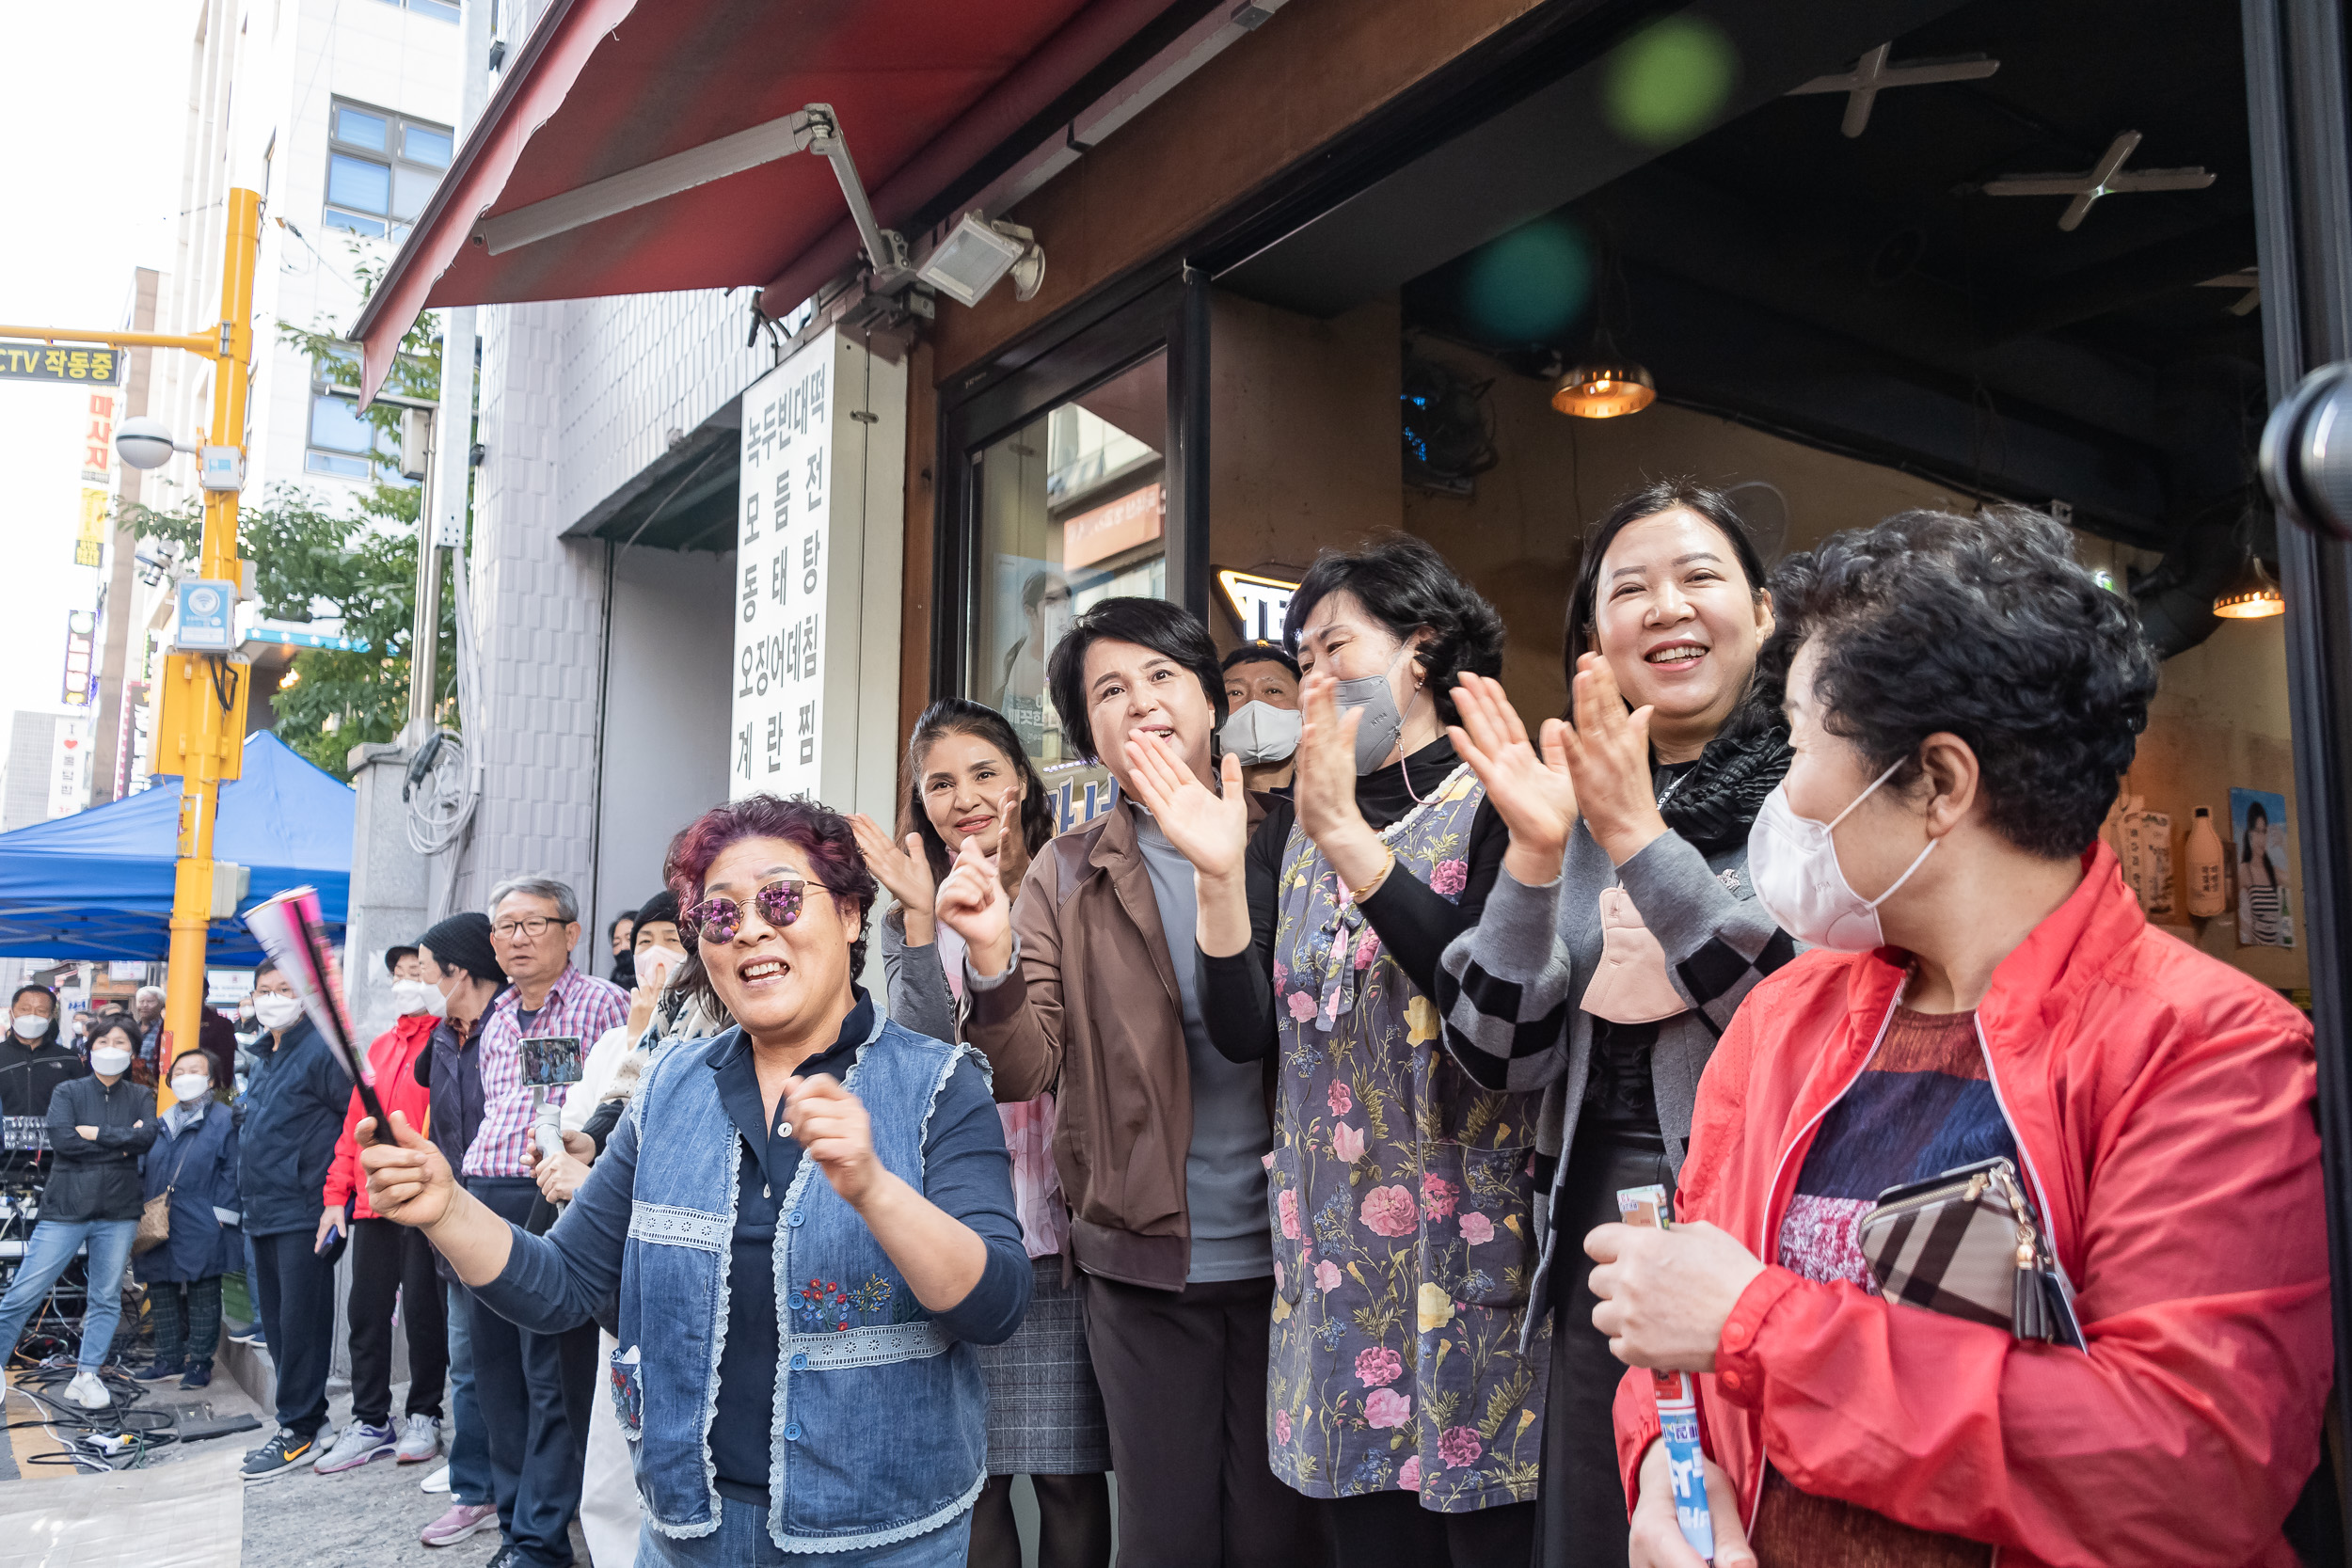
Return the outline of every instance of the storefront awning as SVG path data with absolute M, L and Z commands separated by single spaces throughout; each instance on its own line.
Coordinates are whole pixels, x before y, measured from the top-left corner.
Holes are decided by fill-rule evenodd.
M 352 332 L 364 345 L 363 398 L 373 398 L 405 333 L 426 308 L 564 299 L 729 286 L 759 287 L 771 316 L 791 309 L 853 261 L 859 239 L 830 166 L 805 153 L 778 157 L 493 255 L 483 222 L 782 120 L 812 103 L 831 103 L 883 228 L 898 227 L 1134 38 L 1170 0 L 991 0 L 985 5 L 938 5 L 935 0 L 555 0 L 516 57 Z

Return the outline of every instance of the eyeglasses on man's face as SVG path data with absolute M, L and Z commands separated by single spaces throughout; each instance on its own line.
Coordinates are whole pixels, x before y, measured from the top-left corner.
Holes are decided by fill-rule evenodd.
M 493 926 L 492 930 L 495 937 L 503 942 L 513 942 L 524 940 L 535 940 L 542 936 L 551 927 L 563 927 L 570 924 L 555 916 L 535 915 L 510 919 Z

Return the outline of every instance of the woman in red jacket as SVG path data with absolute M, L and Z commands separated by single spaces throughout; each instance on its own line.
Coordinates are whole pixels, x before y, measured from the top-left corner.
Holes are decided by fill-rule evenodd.
M 318 1246 L 326 1248 L 332 1229 L 342 1227 L 351 1236 L 352 1281 L 348 1306 L 352 1365 L 353 1419 L 312 1464 L 321 1473 L 337 1473 L 390 1455 L 402 1465 L 430 1460 L 437 1454 L 449 1358 L 445 1294 L 436 1274 L 431 1249 L 420 1232 L 374 1215 L 358 1161 L 357 1127 L 366 1114 L 355 1088 L 324 1187 Z M 416 1081 L 416 1061 L 428 1048 L 443 1003 L 414 946 L 395 946 L 385 955 L 400 1016 L 368 1049 L 373 1083 L 385 1111 L 405 1110 L 411 1127 L 425 1127 L 430 1091 Z M 396 1432 L 390 1421 L 391 1333 L 396 1292 L 407 1344 L 410 1374 L 403 1424 Z
M 1783 671 L 1796 761 L 1754 827 L 1749 861 L 1758 897 L 1810 951 L 1754 989 L 1703 1076 L 1673 1231 L 1604 1226 L 1590 1235 L 1597 1323 L 1632 1366 L 1697 1372 L 1719 1564 L 2292 1564 L 2280 1525 L 2314 1468 L 2333 1356 L 2310 1024 L 2272 990 L 2148 926 L 2096 832 L 2142 728 L 2156 673 L 2124 602 L 2074 562 L 2067 531 L 2040 515 L 1915 513 L 1833 539 L 1774 578 L 1779 630 L 1765 657 Z M 2007 1159 L 2052 1256 L 2046 1288 L 2018 1293 L 2079 1324 L 2080 1349 L 1879 1294 L 1855 1226 L 1883 1191 L 1996 1157 Z M 1633 1518 L 1631 1562 L 1696 1567 L 1677 1526 L 1650 1377 L 1636 1371 L 1619 1389 L 1616 1428 Z

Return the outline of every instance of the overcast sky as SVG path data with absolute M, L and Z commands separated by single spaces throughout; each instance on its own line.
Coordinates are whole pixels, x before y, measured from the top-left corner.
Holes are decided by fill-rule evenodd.
M 198 0 L 72 0 L 69 5 L 14 2 L 0 5 L 0 58 L 11 62 L 7 91 L 0 94 L 0 148 L 8 149 L 8 172 L 0 190 L 8 243 L 0 245 L 0 325 L 111 328 L 122 325 L 135 266 L 167 264 L 181 176 L 182 133 Z M 0 381 L 0 555 L 8 612 L 0 617 L 0 730 L 17 709 L 60 712 L 66 611 L 95 603 L 98 573 L 73 565 L 85 390 Z M 169 323 L 178 331 L 202 324 Z

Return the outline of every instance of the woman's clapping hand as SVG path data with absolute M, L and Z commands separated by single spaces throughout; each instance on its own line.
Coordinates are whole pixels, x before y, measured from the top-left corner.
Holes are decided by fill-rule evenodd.
M 936 885 L 919 833 L 907 834 L 903 847 L 894 841 L 870 816 L 859 812 L 849 818 L 860 851 L 871 874 L 911 915 L 919 915 L 927 920 L 933 915 Z
M 1192 772 L 1172 745 L 1159 736 L 1139 732 L 1125 742 L 1135 792 L 1167 837 L 1204 878 L 1229 879 L 1240 876 L 1248 846 L 1248 805 L 1238 760 L 1229 753 L 1223 760 L 1220 776 L 1222 794 L 1211 790 Z
M 1504 867 L 1518 882 L 1534 887 L 1550 882 L 1559 873 L 1567 839 L 1578 817 L 1578 799 L 1566 754 L 1567 726 L 1558 719 L 1545 720 L 1540 728 L 1541 754 L 1530 741 L 1525 726 L 1496 679 L 1465 672 L 1453 692 L 1460 721 L 1447 730 L 1455 751 L 1478 777 L 1512 835 Z
M 1656 804 L 1650 763 L 1649 727 L 1653 709 L 1646 705 L 1629 712 L 1605 660 L 1597 654 L 1581 655 L 1573 685 L 1574 727 L 1563 735 L 1563 751 L 1589 832 L 1615 865 L 1622 865 L 1669 829 Z

